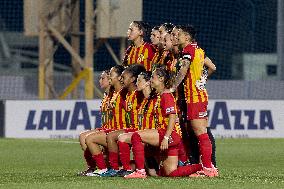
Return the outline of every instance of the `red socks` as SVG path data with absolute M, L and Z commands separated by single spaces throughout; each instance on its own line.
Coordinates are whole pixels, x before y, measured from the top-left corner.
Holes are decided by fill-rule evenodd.
M 131 138 L 132 148 L 133 153 L 136 166 L 136 169 L 144 169 L 145 158 L 144 155 L 144 146 L 141 139 L 140 135 L 138 133 L 134 132 Z
M 119 156 L 117 152 L 109 152 L 109 159 L 110 167 L 115 170 L 118 170 L 119 168 L 119 161 L 118 163 L 119 159 Z
M 179 167 L 175 170 L 171 172 L 168 176 L 171 177 L 181 177 L 188 176 L 196 172 L 201 170 L 202 169 L 202 165 L 200 164 L 194 164 L 190 165 L 184 166 Z
M 212 146 L 211 142 L 207 133 L 205 133 L 198 136 L 197 136 L 199 143 L 199 151 L 200 153 L 203 166 L 207 168 L 211 168 L 212 166 L 211 158 L 212 152 Z
M 124 170 L 131 170 L 130 161 L 130 148 L 129 144 L 124 142 L 118 141 L 119 153 L 121 162 Z
M 84 157 L 87 163 L 88 167 L 95 168 L 96 166 L 96 160 L 95 162 L 92 158 L 92 155 L 88 149 L 87 148 L 84 152 Z
M 92 157 L 94 161 L 95 159 L 95 161 L 97 165 L 98 169 L 105 169 L 106 167 L 105 161 L 104 160 L 103 153 L 101 153 L 97 155 L 93 155 Z

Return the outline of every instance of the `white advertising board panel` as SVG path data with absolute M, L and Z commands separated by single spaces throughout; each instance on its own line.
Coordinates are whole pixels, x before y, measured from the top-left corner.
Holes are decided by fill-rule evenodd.
M 57 100 L 35 101 L 15 101 L 9 100 L 5 102 L 5 137 L 18 138 L 78 138 L 80 132 L 86 130 L 97 128 L 101 126 L 100 104 L 101 100 L 84 100 L 80 101 L 72 100 L 61 101 Z M 209 124 L 216 138 L 284 138 L 284 101 L 250 100 L 210 100 L 208 106 L 209 120 Z

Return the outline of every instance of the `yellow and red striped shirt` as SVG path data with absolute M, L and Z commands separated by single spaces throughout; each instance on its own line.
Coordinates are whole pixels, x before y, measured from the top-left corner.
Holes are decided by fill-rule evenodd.
M 169 122 L 169 115 L 171 114 L 175 114 L 176 116 L 176 120 L 175 124 L 174 129 L 180 136 L 181 134 L 181 130 L 177 114 L 177 108 L 175 99 L 172 93 L 164 93 L 160 95 L 159 95 L 156 102 L 155 107 L 154 107 L 156 111 L 155 110 L 156 127 L 157 129 L 161 128 L 162 129 L 167 129 Z
M 185 77 L 184 90 L 185 96 L 187 103 L 191 103 L 204 102 L 208 101 L 208 95 L 206 89 L 204 90 L 199 90 L 196 86 L 196 82 L 198 79 L 199 81 L 202 74 L 203 70 L 205 55 L 203 49 L 199 48 L 197 44 L 198 43 L 191 43 L 184 48 L 182 54 L 182 58 L 186 58 L 185 57 L 189 59 L 191 63 L 187 73 Z
M 155 94 L 151 94 L 149 98 L 144 98 L 143 102 L 142 102 L 140 107 L 138 111 L 139 123 L 139 130 L 148 129 L 153 129 L 156 127 L 155 118 L 155 107 L 154 109 L 157 99 L 157 95 Z
M 100 107 L 101 113 L 101 117 L 102 123 L 101 128 L 105 128 L 108 129 L 109 127 L 109 104 L 112 97 L 112 94 L 109 94 L 109 95 L 105 93 L 101 103 L 101 109 Z
M 118 92 L 114 94 L 110 102 L 110 109 L 111 107 L 110 114 L 110 128 L 113 129 L 118 130 L 126 128 L 125 111 L 125 101 L 127 90 L 123 88 Z
M 153 63 L 156 68 L 158 64 L 159 65 L 163 65 L 165 66 L 167 70 L 174 72 L 176 72 L 176 66 L 177 60 L 175 58 L 173 53 L 167 50 L 163 50 L 162 52 L 157 52 L 154 57 L 153 59 Z
M 137 63 L 139 64 L 143 64 L 145 68 L 147 71 L 151 71 L 152 67 L 152 60 L 154 56 L 155 52 L 155 51 L 154 47 L 150 44 L 145 42 L 141 46 L 137 47 L 136 47 L 133 45 L 130 46 L 126 51 L 125 56 L 123 62 L 124 65 L 126 66 Z
M 126 119 L 127 127 L 130 128 L 134 128 L 138 129 L 139 128 L 138 117 L 138 110 L 140 106 L 142 101 L 143 101 L 143 96 L 142 92 L 136 91 L 137 90 L 130 92 L 127 93 L 126 98 L 125 108 L 126 112 Z

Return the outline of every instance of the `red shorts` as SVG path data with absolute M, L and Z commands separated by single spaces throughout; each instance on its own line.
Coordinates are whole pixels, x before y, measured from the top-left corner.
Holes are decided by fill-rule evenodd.
M 187 106 L 187 120 L 202 119 L 207 119 L 208 117 L 207 108 L 208 102 L 206 101 L 204 102 L 192 103 L 188 103 Z
M 166 150 L 161 154 L 168 156 L 177 156 L 178 154 L 179 144 L 181 140 L 180 134 L 176 133 L 176 131 L 172 131 L 172 135 L 171 133 L 169 140 L 169 145 L 168 150 Z M 166 129 L 158 129 L 159 137 L 159 144 L 160 146 L 162 141 L 163 141 L 166 131 Z

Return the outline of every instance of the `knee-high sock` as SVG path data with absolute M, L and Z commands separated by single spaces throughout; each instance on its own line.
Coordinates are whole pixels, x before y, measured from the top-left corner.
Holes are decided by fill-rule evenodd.
M 139 134 L 135 132 L 132 136 L 131 139 L 132 145 L 132 149 L 133 153 L 136 166 L 137 169 L 144 169 L 145 158 L 144 151 L 144 146 L 142 142 L 141 138 Z
M 202 165 L 200 164 L 194 164 L 190 165 L 179 167 L 175 170 L 171 172 L 168 176 L 171 177 L 180 177 L 189 176 L 189 175 L 201 170 L 202 169 Z
M 92 157 L 95 162 L 96 162 L 98 169 L 106 169 L 106 166 L 105 161 L 103 155 L 103 153 L 99 153 L 101 154 L 93 155 Z
M 113 169 L 118 170 L 119 168 L 119 161 L 118 163 L 119 159 L 119 154 L 116 152 L 109 152 L 109 159 L 110 167 Z
M 124 170 L 131 170 L 130 161 L 130 147 L 128 143 L 124 142 L 118 141 L 119 153 L 120 159 Z
M 215 139 L 211 131 L 210 127 L 207 127 L 207 133 L 211 142 L 212 146 L 212 154 L 211 158 L 212 164 L 216 167 L 217 167 L 216 162 L 216 148 Z
M 84 157 L 87 163 L 88 167 L 95 168 L 96 166 L 96 160 L 95 162 L 92 158 L 92 155 L 88 149 L 87 148 L 84 152 Z
M 202 134 L 198 136 L 197 137 L 199 141 L 199 149 L 201 156 L 202 163 L 204 167 L 211 168 L 212 166 L 211 158 L 212 152 L 212 145 L 210 141 L 209 137 L 207 133 L 203 133 L 205 134 Z

